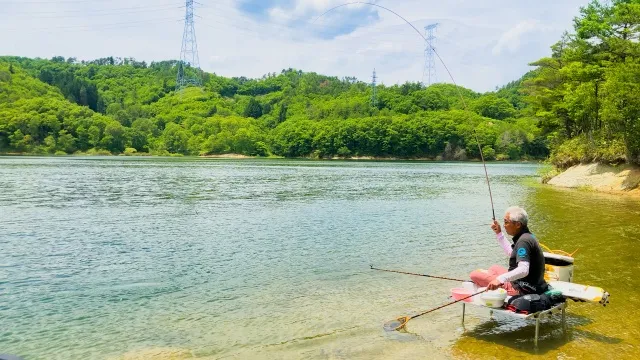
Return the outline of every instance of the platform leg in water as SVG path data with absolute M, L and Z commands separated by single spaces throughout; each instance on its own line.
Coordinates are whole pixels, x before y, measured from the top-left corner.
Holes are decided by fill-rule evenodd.
M 462 306 L 462 320 L 461 324 L 464 328 L 465 313 L 466 305 L 463 301 Z
M 540 320 L 540 316 L 537 316 L 536 319 L 535 332 L 534 343 L 534 347 L 537 351 L 538 345 L 539 328 Z
M 565 315 L 566 309 L 566 303 L 562 308 L 561 314 L 561 318 L 563 335 L 566 336 L 566 313 Z

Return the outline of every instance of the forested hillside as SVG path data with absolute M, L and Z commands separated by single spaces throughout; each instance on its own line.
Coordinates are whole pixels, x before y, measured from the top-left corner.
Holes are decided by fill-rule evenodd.
M 203 72 L 203 89 L 190 88 L 181 93 L 175 91 L 177 63 L 172 61 L 147 64 L 130 59 L 110 58 L 78 63 L 75 59 L 58 57 L 49 60 L 3 57 L 0 62 L 0 148 L 2 152 L 46 153 L 61 152 L 69 153 L 105 150 L 115 154 L 125 152 L 173 153 L 187 155 L 237 153 L 251 155 L 277 155 L 291 157 L 375 156 L 420 157 L 455 159 L 477 158 L 479 154 L 472 133 L 476 130 L 488 158 L 515 159 L 546 156 L 546 149 L 534 119 L 521 116 L 521 97 L 513 94 L 479 94 L 464 88 L 460 89 L 469 110 L 465 111 L 457 89 L 453 85 L 437 84 L 426 88 L 417 83 L 377 88 L 377 104 L 371 105 L 371 86 L 352 78 L 341 79 L 289 69 L 266 75 L 262 79 L 227 78 Z

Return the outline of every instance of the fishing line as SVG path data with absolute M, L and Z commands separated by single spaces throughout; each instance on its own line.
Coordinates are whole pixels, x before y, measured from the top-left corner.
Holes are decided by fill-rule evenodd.
M 366 2 L 351 2 L 339 5 L 338 5 L 329 9 L 316 18 L 311 24 L 313 25 L 319 19 L 328 13 L 334 10 L 345 6 L 357 4 L 373 6 L 383 9 L 395 15 L 401 19 L 414 29 L 423 40 L 428 43 L 426 38 L 417 28 L 401 15 L 390 9 L 378 4 Z M 477 143 L 484 170 L 486 180 L 489 192 L 492 211 L 492 219 L 496 220 L 494 206 L 490 184 L 485 160 L 483 155 L 482 150 L 475 128 L 473 131 L 475 139 Z M 459 87 L 449 69 L 437 51 L 430 45 L 428 45 L 442 64 L 454 85 L 465 111 L 468 111 L 468 109 Z

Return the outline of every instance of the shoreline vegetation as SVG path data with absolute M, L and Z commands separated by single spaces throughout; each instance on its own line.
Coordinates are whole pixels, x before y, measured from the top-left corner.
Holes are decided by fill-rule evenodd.
M 482 159 L 444 159 L 440 156 L 434 157 L 409 157 L 387 156 L 344 156 L 322 157 L 305 156 L 297 157 L 287 157 L 272 155 L 267 156 L 247 155 L 234 153 L 220 154 L 210 154 L 192 155 L 174 154 L 170 153 L 164 154 L 141 153 L 135 152 L 127 153 L 113 154 L 107 151 L 93 151 L 91 152 L 77 152 L 72 154 L 60 153 L 51 154 L 45 153 L 0 153 L 0 156 L 11 157 L 75 157 L 106 156 L 119 157 L 123 156 L 144 157 L 187 157 L 200 158 L 223 159 L 288 159 L 328 161 L 334 160 L 373 161 L 414 161 L 437 162 L 465 162 L 480 163 Z M 501 159 L 485 160 L 488 163 L 542 163 L 543 159 L 530 159 L 522 158 L 518 160 Z

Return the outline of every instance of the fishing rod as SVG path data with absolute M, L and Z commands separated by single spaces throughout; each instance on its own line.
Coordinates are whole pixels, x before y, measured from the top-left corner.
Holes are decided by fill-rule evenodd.
M 454 84 L 465 111 L 468 111 L 468 109 L 459 87 L 450 71 L 445 63 L 433 46 L 428 42 L 426 37 L 412 24 L 401 15 L 390 9 L 381 5 L 373 3 L 356 1 L 357 2 L 350 2 L 333 7 L 326 11 L 315 19 L 311 24 L 313 25 L 317 20 L 333 10 L 346 6 L 355 4 L 359 4 L 373 6 L 383 9 L 395 15 L 404 21 L 416 31 L 421 38 L 422 37 L 440 61 Z M 486 180 L 489 192 L 492 211 L 492 219 L 496 221 L 494 206 L 490 184 L 485 160 L 483 155 L 481 146 L 477 134 L 474 128 L 473 133 L 477 143 L 484 170 Z
M 445 307 L 459 302 L 472 297 L 483 293 L 489 290 L 487 289 L 483 290 L 462 298 L 445 304 L 440 306 L 420 313 L 412 316 L 406 316 L 398 318 L 394 320 L 389 321 L 383 325 L 386 331 L 392 331 L 399 330 L 405 327 L 409 320 L 413 319 L 418 317 L 435 311 Z
M 370 268 L 374 270 L 389 272 L 404 274 L 418 276 L 433 278 L 447 280 L 461 282 L 467 282 L 472 280 L 464 280 L 452 278 L 437 276 L 425 274 L 414 273 L 395 270 L 384 269 L 372 267 L 374 266 L 370 264 Z

